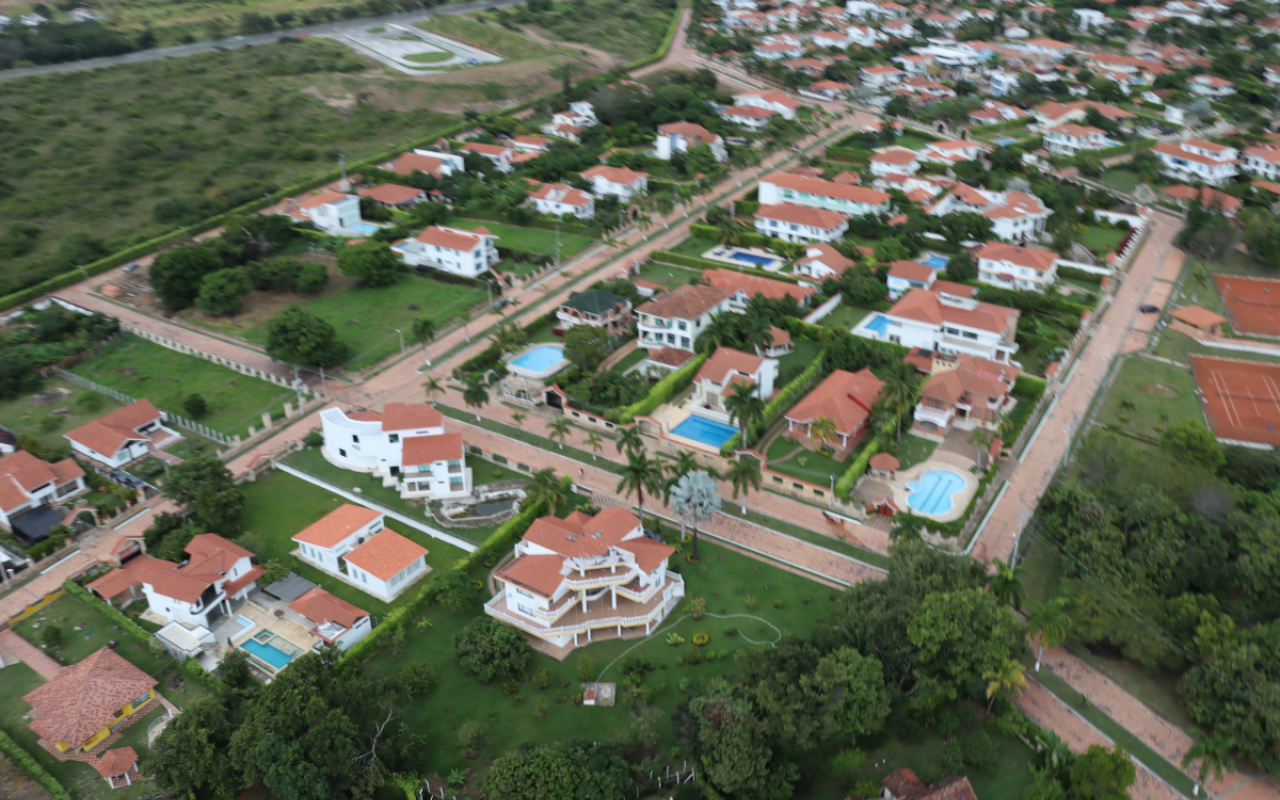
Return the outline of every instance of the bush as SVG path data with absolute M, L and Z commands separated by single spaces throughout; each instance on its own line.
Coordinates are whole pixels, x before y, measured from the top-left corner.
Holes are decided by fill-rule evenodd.
M 0 730 L 0 752 L 16 765 L 23 772 L 38 783 L 51 795 L 57 800 L 72 800 L 70 795 L 60 783 L 50 774 L 28 753 L 4 731 Z
M 597 665 L 595 660 L 591 655 L 583 654 L 577 661 L 576 669 L 579 680 L 583 682 L 587 682 L 594 681 L 597 676 Z
M 485 617 L 475 621 L 455 635 L 453 653 L 463 668 L 487 684 L 496 678 L 505 678 L 518 672 L 526 667 L 532 651 L 523 634 L 491 617 Z
M 611 421 L 622 424 L 630 423 L 636 416 L 647 415 L 691 383 L 695 374 L 708 357 L 708 353 L 696 357 L 683 367 L 672 372 L 654 385 L 645 399 L 611 413 Z
M 304 439 L 305 446 L 309 448 L 317 448 L 323 446 L 324 440 L 322 433 L 318 431 L 311 431 Z
M 187 395 L 183 402 L 183 409 L 191 419 L 198 420 L 207 414 L 208 410 L 208 406 L 207 402 L 199 393 Z
M 701 652 L 696 644 L 691 644 L 686 650 L 684 654 L 684 660 L 686 664 L 693 665 L 699 664 L 703 659 Z
M 46 624 L 40 631 L 38 638 L 41 645 L 46 648 L 55 649 L 59 647 L 63 641 L 63 631 L 59 626 L 52 624 Z
M 1033 402 L 1040 400 L 1047 388 L 1047 380 L 1024 373 L 1016 379 L 1012 393 L 1016 398 Z

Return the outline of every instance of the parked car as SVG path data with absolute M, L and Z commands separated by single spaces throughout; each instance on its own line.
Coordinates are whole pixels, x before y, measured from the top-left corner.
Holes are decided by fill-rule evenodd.
M 127 275 L 135 271 L 141 267 L 140 263 L 136 261 L 131 262 L 125 266 L 124 271 Z
M 1141 313 L 1159 313 L 1160 309 L 1158 306 L 1150 304 L 1142 304 L 1139 309 Z

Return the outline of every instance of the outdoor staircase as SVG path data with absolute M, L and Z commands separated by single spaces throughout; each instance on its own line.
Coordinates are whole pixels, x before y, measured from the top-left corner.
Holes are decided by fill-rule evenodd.
M 11 630 L 0 631 L 0 649 L 14 656 L 30 667 L 45 681 L 52 680 L 63 668 L 52 658 Z

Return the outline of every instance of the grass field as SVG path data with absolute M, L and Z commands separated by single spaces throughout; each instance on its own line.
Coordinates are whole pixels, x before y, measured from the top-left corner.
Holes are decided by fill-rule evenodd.
M 662 0 L 631 0 L 621 7 L 609 0 L 571 0 L 571 2 L 557 2 L 545 11 L 533 12 L 524 7 L 514 11 L 499 9 L 486 12 L 486 16 L 523 24 L 532 23 L 545 30 L 552 36 L 564 41 L 583 43 L 612 53 L 624 63 L 652 53 L 663 38 L 676 6 L 675 1 L 668 5 Z
M 91 390 L 85 389 L 62 379 L 52 378 L 41 382 L 39 389 L 7 400 L 0 400 L 0 422 L 19 433 L 32 436 L 46 447 L 70 450 L 63 434 L 87 423 L 118 407 L 118 403 Z M 61 400 L 46 406 L 36 406 L 29 401 L 34 395 L 62 388 L 71 392 Z M 102 404 L 96 411 L 84 404 L 96 402 L 84 398 L 99 397 Z M 67 409 L 67 415 L 52 414 L 59 409 Z
M 774 385 L 778 388 L 784 386 L 810 366 L 822 351 L 822 345 L 816 342 L 795 342 L 793 352 L 778 358 L 779 364 L 779 375 Z
M 1160 428 L 1185 419 L 1202 419 L 1200 404 L 1196 396 L 1194 379 L 1190 369 L 1138 356 L 1129 356 L 1122 365 L 1097 415 L 1100 424 L 1114 423 L 1137 434 L 1150 437 L 1158 437 Z
M 816 485 L 825 487 L 830 485 L 832 474 L 837 480 L 843 474 L 854 454 L 842 462 L 813 450 L 804 449 L 798 441 L 779 436 L 771 445 L 766 455 L 769 460 L 769 469 Z M 782 458 L 798 448 L 802 448 L 796 455 L 786 460 L 774 461 Z
M 1112 228 L 1095 225 L 1091 225 L 1079 238 L 1079 242 L 1089 249 L 1099 253 L 1113 251 L 1124 238 L 1128 232 Z
M 1015 738 L 1002 735 L 994 724 L 980 719 L 964 727 L 956 736 L 962 741 L 984 731 L 990 738 L 998 757 L 995 763 L 984 769 L 965 768 L 962 773 L 969 778 L 976 795 L 984 800 L 1021 800 L 1024 791 L 1031 782 L 1030 766 L 1035 762 L 1035 754 L 1027 745 Z M 951 774 L 944 765 L 941 755 L 942 735 L 930 730 L 920 742 L 910 743 L 884 733 L 865 747 L 867 756 L 857 776 L 879 786 L 884 777 L 895 769 L 908 767 L 927 782 L 935 782 Z M 885 758 L 888 762 L 878 769 L 872 765 Z
M 847 331 L 854 327 L 873 311 L 863 308 L 857 308 L 842 304 L 834 309 L 831 313 L 819 320 L 819 324 L 824 326 Z
M 295 393 L 274 384 L 242 374 L 209 361 L 180 353 L 126 333 L 96 356 L 73 368 L 74 373 L 134 397 L 147 398 L 159 408 L 189 417 L 183 406 L 184 398 L 197 393 L 208 403 L 209 411 L 199 422 L 228 435 L 244 434 L 249 425 L 261 427 L 261 413 L 281 410 L 285 401 L 297 401 Z
M 647 357 L 647 351 L 637 347 L 635 351 L 621 359 L 618 363 L 613 366 L 609 371 L 620 373 L 624 373 L 629 369 Z
M 904 147 L 913 150 L 920 150 L 927 146 L 934 139 L 927 139 L 920 135 L 915 133 L 905 133 L 902 135 L 898 136 L 895 142 L 897 146 Z
M 1122 192 L 1128 193 L 1133 191 L 1141 182 L 1141 177 L 1135 172 L 1122 168 L 1114 168 L 1105 170 L 1100 181 Z
M 636 279 L 672 288 L 688 284 L 701 275 L 701 271 L 686 268 L 651 262 L 642 267 Z
M 890 445 L 890 452 L 898 458 L 900 463 L 900 469 L 905 469 L 922 462 L 932 455 L 938 443 L 918 436 L 910 435 L 904 432 L 895 452 Z
M 415 53 L 404 56 L 405 60 L 416 63 L 433 64 L 448 60 L 453 57 L 452 53 L 438 51 L 436 52 Z
M 512 226 L 498 223 L 452 217 L 446 224 L 453 227 L 469 230 L 484 227 L 497 237 L 499 246 L 541 255 L 554 256 L 556 252 L 556 231 Z M 588 237 L 561 231 L 559 235 L 561 259 L 565 260 L 591 245 L 594 240 Z
M 509 60 L 523 60 L 556 55 L 561 50 L 552 45 L 534 40 L 516 31 L 512 31 L 489 21 L 481 15 L 464 15 L 442 14 L 415 24 L 423 29 L 466 40 Z

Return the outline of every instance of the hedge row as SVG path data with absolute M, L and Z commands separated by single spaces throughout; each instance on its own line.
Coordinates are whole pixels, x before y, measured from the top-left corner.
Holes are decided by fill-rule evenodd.
M 1016 378 L 1012 393 L 1014 397 L 1025 400 L 1038 401 L 1043 395 L 1047 389 L 1047 383 L 1046 379 L 1023 373 Z
M 615 410 L 608 415 L 611 421 L 620 424 L 630 423 L 636 416 L 647 415 L 691 383 L 697 371 L 708 358 L 708 354 L 701 354 L 682 367 L 670 373 L 653 386 L 646 397 L 628 406 Z
M 141 644 L 148 645 L 154 637 L 122 612 L 104 601 L 98 599 L 86 589 L 73 581 L 67 581 L 63 586 L 70 595 L 106 616 Z M 216 693 L 226 688 L 222 682 L 206 671 L 193 659 L 177 660 L 177 668 L 187 676 L 204 684 Z
M 834 487 L 836 495 L 842 498 L 848 498 L 856 482 L 867 470 L 870 458 L 879 451 L 879 437 L 871 437 L 852 463 L 836 482 Z
M 740 241 L 743 246 L 771 247 L 778 243 L 774 238 L 757 232 L 742 231 L 740 235 Z M 712 240 L 717 240 L 720 234 L 720 229 L 704 223 L 690 223 L 689 228 L 690 235 Z
M 0 751 L 21 770 L 38 783 L 57 800 L 72 800 L 71 796 L 59 782 L 56 778 L 46 771 L 41 764 L 37 761 L 4 731 L 0 729 Z
M 734 210 L 736 214 L 743 215 L 749 214 L 754 215 L 758 210 L 761 204 L 757 201 L 740 200 L 734 202 Z
M 1087 151 L 1096 155 L 1100 158 L 1105 158 L 1117 155 L 1121 155 L 1131 151 L 1136 152 L 1139 150 L 1147 149 L 1156 144 L 1156 139 L 1143 138 L 1135 141 L 1122 144 L 1116 146 L 1095 151 Z
M 1059 277 L 1088 282 L 1100 285 L 1102 280 L 1106 276 L 1067 266 L 1060 266 L 1056 269 Z
M 758 437 L 763 430 L 767 430 L 784 413 L 790 408 L 800 393 L 808 390 L 814 378 L 822 372 L 825 363 L 826 351 L 824 348 L 807 368 L 788 383 L 771 399 L 765 404 L 762 419 L 750 428 L 752 438 Z M 721 447 L 721 455 L 727 457 L 741 445 L 741 432 L 738 432 Z

